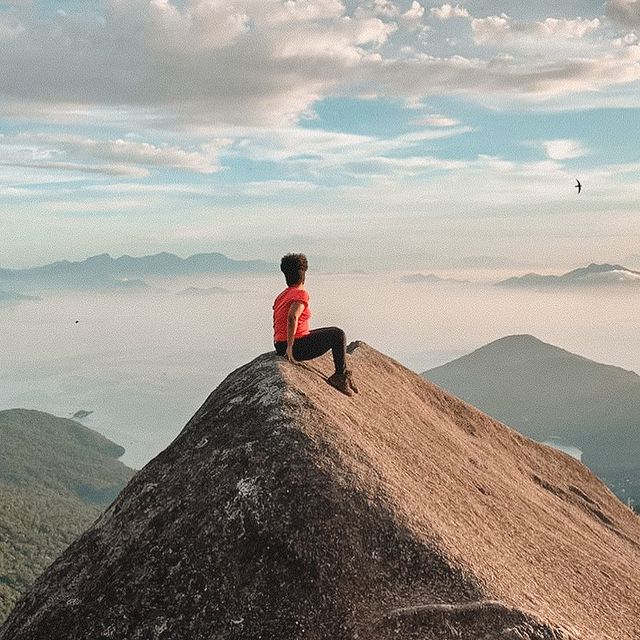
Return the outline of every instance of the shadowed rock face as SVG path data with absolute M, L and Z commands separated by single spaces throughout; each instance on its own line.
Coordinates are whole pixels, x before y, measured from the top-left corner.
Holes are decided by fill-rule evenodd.
M 305 367 L 294 366 L 272 353 L 263 355 L 232 373 L 209 397 L 172 444 L 139 472 L 104 514 L 50 566 L 19 603 L 0 630 L 0 640 L 156 640 L 293 640 L 358 640 L 486 638 L 572 638 L 574 628 L 586 638 L 630 638 L 639 612 L 638 544 L 640 529 L 636 518 L 584 467 L 558 452 L 533 443 L 450 396 L 362 342 L 351 346 L 350 363 L 362 392 L 350 399 L 326 384 L 324 377 L 333 369 L 328 354 Z M 591 562 L 571 552 L 575 545 L 586 551 Z M 553 519 L 551 534 L 538 524 Z M 552 567 L 565 574 L 549 575 Z

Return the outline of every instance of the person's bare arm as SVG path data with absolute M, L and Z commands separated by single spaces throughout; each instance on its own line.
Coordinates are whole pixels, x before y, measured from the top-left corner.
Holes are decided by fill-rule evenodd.
M 292 351 L 295 333 L 297 328 L 299 317 L 302 313 L 304 309 L 304 304 L 299 301 L 295 301 L 290 304 L 287 320 L 287 346 L 286 355 L 290 362 L 295 362 Z

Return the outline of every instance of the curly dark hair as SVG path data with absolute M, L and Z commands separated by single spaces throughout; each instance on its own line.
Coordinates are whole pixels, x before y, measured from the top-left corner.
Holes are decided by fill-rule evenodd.
M 299 254 L 289 253 L 282 257 L 280 265 L 280 269 L 284 273 L 287 285 L 289 286 L 293 286 L 304 282 L 305 277 L 305 273 L 308 267 L 308 262 L 306 256 L 303 254 Z

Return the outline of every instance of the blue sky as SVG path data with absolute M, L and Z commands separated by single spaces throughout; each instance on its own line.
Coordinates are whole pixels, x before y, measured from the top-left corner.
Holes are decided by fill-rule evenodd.
M 472 0 L 455 4 L 402 0 L 106 0 L 95 2 L 13 0 L 0 3 L 0 220 L 5 233 L 0 266 L 27 266 L 61 258 L 80 259 L 99 252 L 142 254 L 166 250 L 184 254 L 220 250 L 231 256 L 275 260 L 282 251 L 299 250 L 315 256 L 348 257 L 350 265 L 446 267 L 464 256 L 501 255 L 534 265 L 568 266 L 591 260 L 620 260 L 637 251 L 640 229 L 637 137 L 640 130 L 640 2 L 627 0 L 519 3 Z M 578 175 L 585 187 L 579 198 L 572 187 Z

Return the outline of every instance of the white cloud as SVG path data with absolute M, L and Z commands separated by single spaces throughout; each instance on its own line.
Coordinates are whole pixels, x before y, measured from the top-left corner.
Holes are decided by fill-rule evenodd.
M 526 63 L 510 57 L 498 57 L 488 60 L 456 55 L 444 58 L 421 54 L 410 60 L 397 59 L 381 61 L 376 69 L 377 81 L 384 84 L 392 95 L 406 95 L 422 96 L 440 93 L 460 93 L 471 94 L 477 99 L 483 100 L 498 99 L 502 96 L 519 96 L 523 99 L 539 101 L 576 92 L 596 91 L 608 87 L 640 80 L 640 45 L 634 45 L 597 57 L 579 57 L 533 63 Z
M 434 7 L 429 10 L 432 16 L 441 21 L 445 21 L 454 18 L 469 18 L 470 15 L 467 9 L 458 4 L 454 6 L 448 3 L 438 7 Z
M 596 18 L 590 20 L 581 18 L 572 19 L 558 18 L 547 18 L 543 21 L 529 22 L 520 22 L 512 20 L 508 15 L 502 14 L 481 18 L 474 18 L 471 22 L 474 40 L 478 44 L 498 44 L 520 39 L 526 39 L 530 40 L 541 39 L 546 40 L 550 39 L 569 40 L 582 38 L 587 34 L 600 28 L 601 24 L 600 20 Z
M 576 38 L 581 38 L 591 32 L 598 30 L 601 26 L 601 22 L 597 17 L 590 20 L 581 18 L 570 19 L 547 18 L 543 21 L 535 23 L 535 36 L 560 37 L 569 39 Z
M 218 131 L 218 135 L 230 135 L 238 141 L 229 153 L 257 162 L 275 162 L 289 175 L 301 176 L 308 180 L 316 182 L 330 173 L 341 181 L 348 177 L 355 176 L 362 178 L 373 175 L 403 172 L 413 174 L 436 169 L 447 170 L 458 167 L 455 161 L 439 159 L 431 155 L 426 146 L 429 141 L 461 135 L 472 130 L 468 127 L 442 127 L 434 129 L 419 130 L 389 138 L 342 133 L 311 129 L 290 128 L 280 129 L 240 129 Z M 251 140 L 246 146 L 241 144 L 244 139 Z
M 344 15 L 345 11 L 345 6 L 341 0 L 286 0 L 281 6 L 274 10 L 271 16 L 267 16 L 267 20 L 273 24 L 284 23 L 311 22 L 319 20 L 328 20 L 338 18 Z M 392 3 L 376 0 L 376 5 L 392 5 Z
M 400 12 L 399 8 L 395 3 L 390 0 L 374 0 L 374 10 L 376 14 L 384 16 L 388 18 L 394 18 L 398 16 Z
M 180 4 L 166 0 L 104 0 L 102 14 L 74 12 L 73 16 L 50 17 L 43 13 L 23 10 L 24 31 L 17 38 L 0 39 L 0 95 L 10 96 L 15 103 L 42 103 L 54 108 L 60 102 L 105 108 L 125 105 L 174 113 L 181 124 L 211 121 L 234 123 L 284 124 L 295 121 L 313 102 L 344 83 L 344 73 L 372 55 L 397 28 L 395 23 L 370 16 L 348 15 L 344 4 L 336 0 L 242 0 L 231 3 L 224 0 L 187 0 Z M 391 3 L 376 3 L 377 9 L 388 12 L 392 9 Z
M 401 19 L 403 23 L 413 29 L 417 28 L 421 25 L 423 17 L 425 13 L 425 8 L 420 3 L 415 0 L 413 0 L 411 6 L 406 12 L 402 14 Z
M 109 18 L 114 26 L 121 32 L 133 38 L 139 38 L 155 51 L 192 52 L 221 49 L 231 44 L 249 28 L 249 16 L 242 10 L 238 11 L 235 4 L 217 0 L 190 0 L 182 10 L 168 0 L 107 0 L 106 4 Z M 139 30 L 136 35 L 134 29 Z
M 218 151 L 232 143 L 231 139 L 218 139 L 202 145 L 198 151 L 190 151 L 166 144 L 157 145 L 126 139 L 111 139 L 103 140 L 88 138 L 73 134 L 50 134 L 23 132 L 15 136 L 15 140 L 36 145 L 35 149 L 30 149 L 31 157 L 38 151 L 50 157 L 56 152 L 62 154 L 69 152 L 118 163 L 114 167 L 129 167 L 129 165 L 160 166 L 191 170 L 200 173 L 214 173 L 220 170 L 217 160 Z M 149 173 L 132 168 L 131 175 L 145 175 Z M 87 164 L 85 171 L 93 171 L 93 165 Z M 54 150 L 46 148 L 53 146 Z
M 495 41 L 500 38 L 504 38 L 510 27 L 510 19 L 505 13 L 499 16 L 495 15 L 484 18 L 474 18 L 471 22 L 474 39 L 477 45 Z
M 43 171 L 50 171 L 132 177 L 137 178 L 150 176 L 150 167 L 170 167 L 188 170 L 199 173 L 213 173 L 219 171 L 218 154 L 220 150 L 233 142 L 229 139 L 214 138 L 200 144 L 198 150 L 191 151 L 167 144 L 152 144 L 139 140 L 137 136 L 112 139 L 94 139 L 72 134 L 55 134 L 31 132 L 23 132 L 4 136 L 0 145 L 1 166 Z
M 207 129 L 199 132 L 209 143 L 201 144 L 198 151 L 190 151 L 167 145 L 151 144 L 139 141 L 137 136 L 121 139 L 98 140 L 77 135 L 61 134 L 24 133 L 9 137 L 4 136 L 0 145 L 0 155 L 7 160 L 6 166 L 88 173 L 140 177 L 148 176 L 153 166 L 170 166 L 205 173 L 217 170 L 217 155 L 222 147 L 229 157 L 243 158 L 255 162 L 275 162 L 283 171 L 305 179 L 261 182 L 259 188 L 275 196 L 280 184 L 283 192 L 303 192 L 329 170 L 344 179 L 346 175 L 370 176 L 374 174 L 403 172 L 408 175 L 435 169 L 446 170 L 458 167 L 455 162 L 425 155 L 425 142 L 465 134 L 472 129 L 441 118 L 431 122 L 432 129 L 419 130 L 389 138 L 325 131 L 316 129 L 240 127 Z M 205 188 L 192 185 L 185 192 L 185 185 L 149 185 L 150 191 L 210 195 L 214 193 L 208 184 Z M 215 193 L 222 194 L 242 193 L 255 196 L 258 188 L 257 183 L 246 189 L 217 186 Z M 131 192 L 146 189 L 147 185 L 121 185 L 113 190 Z
M 435 131 L 431 130 L 414 131 L 386 139 L 369 136 L 325 132 L 321 131 L 290 129 L 286 131 L 274 131 L 261 149 L 256 149 L 257 153 L 277 154 L 271 157 L 278 160 L 292 159 L 304 149 L 305 154 L 317 158 L 318 163 L 324 166 L 336 166 L 347 162 L 368 161 L 393 153 L 401 152 L 407 153 L 416 146 L 426 142 L 460 135 L 472 131 L 468 126 Z
M 399 158 L 393 157 L 381 156 L 364 160 L 345 163 L 346 170 L 356 174 L 377 174 L 381 176 L 417 175 L 432 171 L 457 171 L 468 166 L 469 162 L 454 160 L 445 160 L 431 156 L 412 156 Z
M 638 35 L 634 32 L 630 32 L 622 36 L 613 40 L 612 43 L 614 47 L 622 47 L 638 43 Z
M 609 18 L 623 27 L 629 29 L 635 29 L 640 28 L 640 0 L 607 0 L 605 3 L 605 13 Z
M 14 162 L 0 163 L 6 166 L 33 169 L 61 170 L 65 171 L 96 174 L 103 174 L 112 176 L 145 177 L 149 175 L 149 171 L 143 168 L 132 165 L 111 163 L 109 164 L 86 164 L 71 162 L 39 161 L 22 162 Z
M 319 25 L 308 26 L 305 30 L 290 34 L 288 38 L 282 41 L 273 52 L 274 58 L 296 59 L 300 60 L 309 59 L 316 60 L 327 59 L 349 66 L 354 65 L 367 56 L 367 52 L 361 49 L 361 45 L 381 45 L 385 43 L 390 35 L 397 27 L 392 23 L 386 23 L 377 18 L 366 18 L 359 20 L 344 18 L 334 23 L 331 28 Z
M 414 124 L 430 126 L 430 127 L 445 128 L 457 126 L 461 124 L 459 120 L 452 118 L 436 114 L 432 114 L 420 119 L 414 121 Z
M 555 139 L 542 142 L 547 157 L 553 160 L 563 160 L 576 158 L 586 155 L 588 152 L 579 141 L 570 139 Z
M 513 220 L 519 211 L 535 212 L 540 204 L 565 200 L 573 195 L 573 175 L 569 174 L 560 163 L 550 160 L 539 162 L 519 163 L 481 154 L 476 159 L 465 162 L 458 162 L 458 166 L 442 173 L 438 172 L 437 179 L 412 181 L 407 179 L 412 173 L 403 171 L 391 172 L 365 184 L 344 189 L 341 199 L 346 205 L 370 211 L 374 218 L 374 212 L 401 211 L 407 216 L 415 213 L 420 221 L 425 214 L 436 217 L 447 217 L 450 224 L 457 218 L 462 228 L 468 223 L 470 215 L 469 202 L 473 202 L 474 216 L 504 216 L 505 222 Z M 412 172 L 417 175 L 424 173 L 425 169 Z
M 97 119 L 123 124 L 130 115 L 136 125 L 191 132 L 210 123 L 288 127 L 310 112 L 315 102 L 331 95 L 358 95 L 395 96 L 408 100 L 440 93 L 465 93 L 483 101 L 497 95 L 516 95 L 530 101 L 633 82 L 639 78 L 635 46 L 583 49 L 579 57 L 563 54 L 529 55 L 522 49 L 513 59 L 489 58 L 486 50 L 476 51 L 456 32 L 454 40 L 466 46 L 465 55 L 430 56 L 430 39 L 420 38 L 426 8 L 417 0 L 401 3 L 390 0 L 361 0 L 357 3 L 329 0 L 103 0 L 101 14 L 82 9 L 55 17 L 16 6 L 10 11 L 24 29 L 14 37 L 0 38 L 0 112 L 19 118 L 31 113 L 48 120 Z M 599 27 L 599 19 L 561 18 L 521 23 L 503 15 L 473 20 L 475 41 L 484 44 L 541 43 L 552 52 L 551 43 L 581 40 Z M 472 18 L 464 5 L 447 3 L 429 10 L 435 19 Z M 207 168 L 206 161 L 184 158 L 185 163 Z

